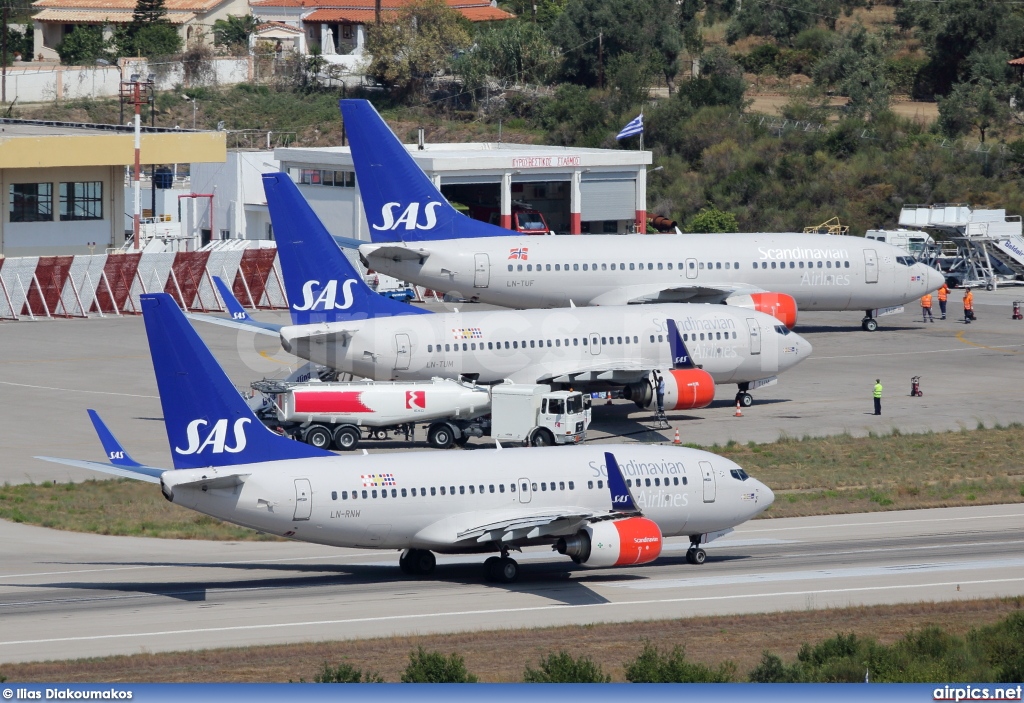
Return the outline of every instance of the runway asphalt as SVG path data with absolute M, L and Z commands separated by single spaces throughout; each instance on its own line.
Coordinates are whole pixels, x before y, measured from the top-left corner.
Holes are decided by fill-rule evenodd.
M 845 432 L 864 437 L 868 432 L 946 430 L 1024 421 L 1019 380 L 1024 377 L 1024 322 L 1011 320 L 1011 302 L 1024 296 L 1024 289 L 1008 288 L 996 292 L 976 292 L 977 323 L 964 325 L 957 291 L 951 296 L 950 319 L 926 325 L 919 322 L 919 309 L 909 305 L 906 313 L 882 318 L 877 333 L 860 331 L 860 312 L 801 314 L 797 330 L 815 346 L 812 357 L 780 378 L 778 385 L 754 391 L 755 405 L 733 418 L 735 386 L 721 386 L 711 407 L 700 410 L 669 413 L 671 429 L 652 432 L 652 415 L 625 401 L 595 406 L 592 441 L 671 441 L 678 426 L 682 439 L 707 445 L 735 441 L 771 442 L 783 434 L 820 436 Z M 136 317 L 0 323 L 0 401 L 4 410 L 0 430 L 0 482 L 76 481 L 91 477 L 87 472 L 33 460 L 35 454 L 104 460 L 84 409 L 96 407 L 135 459 L 152 465 L 171 466 L 142 320 Z M 295 359 L 281 351 L 277 339 L 201 324 L 199 331 L 237 386 L 246 389 L 253 379 L 283 376 Z M 871 390 L 877 377 L 885 387 L 882 417 L 871 415 Z M 371 452 L 409 448 L 401 442 L 365 442 Z M 922 375 L 923 398 L 909 397 L 910 377 Z M 470 444 L 491 446 L 487 439 Z
M 708 547 L 708 561 L 700 567 L 685 563 L 686 540 L 670 540 L 661 558 L 650 565 L 620 569 L 584 570 L 548 550 L 534 549 L 518 557 L 522 565 L 520 582 L 506 587 L 483 582 L 481 557 L 441 557 L 434 578 L 419 581 L 400 575 L 396 554 L 327 548 L 297 543 L 223 543 L 101 536 L 61 532 L 0 521 L 0 663 L 244 645 L 344 639 L 391 635 L 639 620 L 920 601 L 971 599 L 1024 594 L 1024 505 L 991 506 L 754 521 Z

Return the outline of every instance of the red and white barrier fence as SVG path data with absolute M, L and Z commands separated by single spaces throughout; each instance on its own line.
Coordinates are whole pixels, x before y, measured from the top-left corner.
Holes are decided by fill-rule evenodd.
M 213 285 L 212 276 L 218 276 L 231 284 L 234 294 L 245 307 L 265 309 L 282 309 L 288 307 L 276 248 L 256 249 L 188 252 L 113 254 L 10 258 L 0 259 L 0 319 L 13 320 L 115 314 L 136 314 L 141 311 L 139 296 L 145 293 L 162 292 L 170 294 L 182 307 L 192 311 L 222 311 L 223 307 Z

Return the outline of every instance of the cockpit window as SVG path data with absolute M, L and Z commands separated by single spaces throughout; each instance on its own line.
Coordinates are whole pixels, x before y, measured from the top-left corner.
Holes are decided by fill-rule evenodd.
M 910 257 L 898 256 L 895 260 L 900 264 L 907 266 L 912 266 L 916 263 L 916 259 L 914 257 Z
M 747 473 L 742 469 L 731 469 L 730 473 L 732 477 L 738 480 L 743 481 L 747 480 L 749 477 Z
M 784 325 L 775 325 L 774 328 L 776 332 L 780 335 L 785 336 L 792 332 Z

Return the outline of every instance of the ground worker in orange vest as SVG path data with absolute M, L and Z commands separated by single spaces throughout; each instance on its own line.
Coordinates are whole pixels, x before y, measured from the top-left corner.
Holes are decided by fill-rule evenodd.
M 963 300 L 964 316 L 965 324 L 970 324 L 972 320 L 976 319 L 974 314 L 973 305 L 973 294 L 970 288 L 966 288 L 964 293 Z
M 934 318 L 932 314 L 932 295 L 927 293 L 921 298 L 922 318 L 922 322 L 928 322 L 929 318 L 933 324 L 934 322 Z
M 938 290 L 937 295 L 941 315 L 941 319 L 946 320 L 946 306 L 949 289 L 945 282 Z

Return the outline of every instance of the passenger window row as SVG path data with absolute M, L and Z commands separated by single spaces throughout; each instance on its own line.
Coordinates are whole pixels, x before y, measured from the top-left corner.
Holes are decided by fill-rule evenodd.
M 726 340 L 730 339 L 730 332 L 726 331 L 725 333 L 719 332 L 711 333 L 707 332 L 707 340 Z M 688 334 L 690 333 L 683 333 L 683 341 L 698 341 L 698 333 Z M 650 342 L 662 342 L 666 340 L 668 336 L 658 335 L 650 335 Z M 737 331 L 731 331 L 731 339 L 737 339 Z M 699 333 L 699 341 L 705 341 L 705 333 Z
M 685 265 L 681 262 L 675 265 L 672 262 L 664 263 L 660 262 L 656 263 L 620 263 L 612 263 L 572 264 L 572 271 L 605 271 L 610 270 L 633 271 L 674 270 L 674 266 L 682 271 Z M 546 271 L 570 271 L 570 264 L 507 264 L 508 272 L 517 271 L 537 272 Z M 738 261 L 734 267 L 739 268 Z M 729 268 L 728 262 L 725 268 Z
M 559 348 L 572 346 L 588 346 L 588 338 L 534 340 L 491 342 L 486 343 L 486 350 L 530 348 Z M 443 345 L 443 351 L 449 352 L 485 350 L 485 342 L 464 342 L 462 343 L 448 343 Z M 638 336 L 631 336 L 601 337 L 601 344 L 607 345 L 620 344 L 639 344 Z M 442 352 L 442 344 L 427 344 L 427 353 Z
M 833 268 L 833 261 L 827 261 L 824 262 L 820 261 L 815 262 L 811 261 L 806 263 L 806 269 L 819 268 Z M 805 262 L 801 261 L 798 262 L 788 261 L 788 268 L 793 269 L 797 268 L 801 269 L 805 269 Z M 787 262 L 776 262 L 772 261 L 770 268 L 774 269 L 778 268 L 783 269 L 787 268 Z M 834 262 L 834 268 L 850 268 L 850 262 L 846 261 L 840 262 Z M 760 264 L 760 268 L 764 269 L 768 268 L 768 262 L 762 261 Z M 753 269 L 759 268 L 758 262 L 753 262 Z
M 655 487 L 661 486 L 680 485 L 680 477 L 671 477 L 671 484 L 669 476 L 664 478 L 663 483 L 661 478 L 656 477 L 652 479 L 648 478 L 643 479 L 643 486 L 640 479 L 636 479 L 635 487 L 652 487 L 652 482 Z M 628 487 L 634 487 L 633 479 L 626 478 L 626 483 Z M 684 475 L 681 480 L 681 485 L 688 485 L 687 479 Z
M 429 488 L 429 496 L 443 495 L 457 495 L 495 493 L 506 493 L 506 484 L 478 484 L 480 485 L 440 486 L 433 486 Z M 366 489 L 340 492 L 340 500 L 354 500 L 363 499 L 389 498 L 389 488 L 378 489 Z M 575 481 L 570 481 L 530 483 L 523 482 L 521 487 L 524 492 L 532 486 L 532 491 L 556 491 L 575 490 Z M 407 497 L 424 497 L 428 495 L 426 487 L 405 489 L 390 488 L 390 498 Z M 517 489 L 517 483 L 510 483 L 508 487 L 508 493 L 515 493 Z M 332 491 L 331 496 L 334 501 L 339 500 L 339 491 Z

